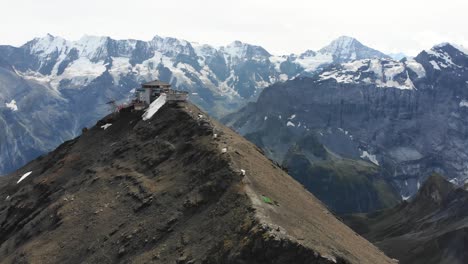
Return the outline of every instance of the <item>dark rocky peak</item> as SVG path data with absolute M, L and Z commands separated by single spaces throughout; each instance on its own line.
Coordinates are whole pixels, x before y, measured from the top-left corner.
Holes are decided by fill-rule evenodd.
M 367 214 L 344 216 L 345 222 L 357 232 L 372 241 L 387 254 L 399 260 L 401 264 L 463 264 L 467 263 L 468 257 L 466 253 L 466 245 L 468 224 L 468 192 L 451 184 L 440 175 L 434 173 L 424 183 L 415 199 L 409 202 L 406 201 L 395 207 Z
M 466 69 L 468 66 L 468 56 L 462 47 L 457 46 L 453 44 L 447 43 L 444 43 L 437 45 L 430 49 L 422 51 L 416 58 L 416 60 L 427 63 L 427 67 L 437 71 L 458 71 L 462 69 Z
M 443 203 L 450 194 L 456 189 L 455 185 L 447 181 L 442 175 L 435 173 L 430 176 L 427 179 L 421 187 L 414 199 L 413 203 L 430 202 L 439 205 Z

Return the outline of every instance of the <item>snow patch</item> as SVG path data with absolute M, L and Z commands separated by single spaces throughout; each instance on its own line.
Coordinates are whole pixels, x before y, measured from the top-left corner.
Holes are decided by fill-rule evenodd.
M 288 121 L 287 124 L 288 128 L 290 126 L 295 127 L 295 124 L 290 121 Z
M 353 83 L 358 84 L 362 83 L 369 84 L 374 84 L 378 87 L 388 88 L 409 89 L 414 89 L 415 87 L 409 76 L 404 63 L 385 59 L 365 59 L 363 60 L 355 61 L 341 64 L 341 65 L 329 71 L 324 72 L 319 75 L 320 80 L 334 79 L 339 83 Z M 411 66 L 421 75 L 422 71 L 416 64 L 412 63 Z M 406 72 L 407 77 L 405 81 L 400 80 L 399 77 Z M 368 73 L 372 74 L 375 78 L 363 77 L 360 76 Z
M 155 101 L 151 103 L 149 107 L 145 112 L 142 117 L 143 120 L 145 121 L 151 119 L 154 114 L 163 106 L 166 102 L 167 95 L 164 93 L 162 93 Z
M 18 108 L 15 100 L 11 100 L 10 103 L 5 103 L 6 107 L 13 111 L 18 111 Z
M 406 201 L 410 199 L 411 197 L 411 195 L 407 196 L 401 195 L 402 200 Z
M 88 58 L 82 57 L 70 64 L 60 76 L 54 79 L 51 83 L 52 86 L 56 88 L 60 85 L 60 81 L 66 79 L 71 80 L 71 84 L 79 88 L 88 84 L 95 79 L 100 76 L 106 71 L 106 67 L 102 61 L 95 63 L 91 62 Z
M 18 184 L 30 175 L 32 174 L 32 171 L 30 171 L 28 172 L 21 176 L 21 178 L 17 181 L 17 185 Z
M 438 59 L 438 63 L 436 63 L 440 71 L 440 67 L 447 68 L 452 67 L 461 68 L 462 66 L 455 64 L 452 59 L 450 55 L 443 50 L 438 49 L 447 45 L 447 43 L 443 43 L 435 46 L 431 50 L 427 50 L 426 52 L 433 57 L 437 58 Z M 437 69 L 434 65 L 431 60 L 431 64 Z
M 468 107 L 468 100 L 463 99 L 461 102 L 460 100 L 459 107 Z
M 105 130 L 111 126 L 112 126 L 112 124 L 108 123 L 102 126 L 100 127 Z
M 375 155 L 373 155 L 366 151 L 363 151 L 360 157 L 364 159 L 367 159 L 376 165 L 380 165 L 379 164 L 378 160 L 377 160 Z
M 312 72 L 316 70 L 321 66 L 325 64 L 328 64 L 333 62 L 333 55 L 330 53 L 320 53 L 313 56 L 302 56 L 295 60 L 296 63 L 303 67 L 306 72 Z
M 283 56 L 271 56 L 269 59 L 270 62 L 274 65 L 276 70 L 279 72 L 281 72 L 280 65 L 287 60 L 287 58 Z M 280 78 L 282 79 L 281 76 Z
M 406 61 L 405 62 L 406 66 L 410 69 L 417 74 L 418 78 L 422 78 L 426 76 L 426 72 L 423 66 L 415 60 L 412 58 L 411 58 Z

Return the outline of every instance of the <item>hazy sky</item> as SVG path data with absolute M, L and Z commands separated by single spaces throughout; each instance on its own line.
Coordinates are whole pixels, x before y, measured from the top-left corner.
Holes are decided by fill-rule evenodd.
M 83 35 L 105 35 L 120 39 L 129 38 L 148 40 L 155 35 L 170 36 L 198 42 L 216 45 L 224 45 L 236 40 L 262 46 L 272 53 L 281 54 L 297 53 L 309 49 L 317 50 L 340 35 L 352 36 L 369 46 L 385 52 L 404 52 L 410 55 L 414 55 L 421 50 L 442 42 L 454 42 L 468 47 L 468 0 L 323 0 L 319 1 L 307 0 L 136 0 L 129 1 L 117 0 L 10 0 L 2 5 L 2 14 L 0 18 L 0 44 L 20 45 L 33 38 L 49 33 L 73 40 L 78 39 Z

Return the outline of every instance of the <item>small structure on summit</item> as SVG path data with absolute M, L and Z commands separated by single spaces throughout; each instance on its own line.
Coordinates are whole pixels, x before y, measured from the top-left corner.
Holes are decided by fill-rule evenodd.
M 176 90 L 171 89 L 171 85 L 158 80 L 154 80 L 146 83 L 143 83 L 141 87 L 136 90 L 136 98 L 133 103 L 135 110 L 143 110 L 163 94 L 166 94 L 168 102 L 173 101 L 186 101 L 188 96 L 188 92 Z

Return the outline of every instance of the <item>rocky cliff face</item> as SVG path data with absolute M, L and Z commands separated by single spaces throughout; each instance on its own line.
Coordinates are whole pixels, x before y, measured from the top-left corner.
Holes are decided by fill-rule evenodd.
M 125 108 L 118 116 L 109 116 L 77 138 L 66 142 L 54 151 L 31 162 L 19 170 L 0 179 L 0 263 L 270 263 L 393 263 L 386 256 L 335 218 L 321 203 L 283 171 L 269 160 L 252 144 L 210 118 L 192 104 L 165 104 L 150 120 L 142 121 L 143 112 L 132 112 Z
M 401 197 L 405 199 L 415 193 L 428 175 L 435 171 L 451 176 L 454 182 L 463 183 L 467 177 L 467 125 L 465 121 L 468 113 L 468 55 L 459 48 L 449 44 L 443 44 L 421 53 L 414 59 L 405 59 L 401 61 L 386 59 L 373 59 L 359 60 L 332 66 L 322 71 L 312 78 L 300 78 L 272 86 L 264 90 L 256 103 L 252 103 L 237 113 L 225 118 L 225 122 L 263 148 L 269 156 L 282 163 L 290 159 L 288 153 L 306 137 L 313 137 L 330 152 L 341 158 L 366 160 L 378 167 L 381 175 L 398 190 Z M 314 155 L 309 155 L 308 162 L 314 164 Z M 313 151 L 310 147 L 305 147 L 305 151 Z
M 340 49 L 346 49 L 346 54 L 362 54 L 358 56 L 385 56 L 374 52 L 368 53 L 371 49 L 350 38 L 344 38 L 332 45 L 334 49 L 287 56 L 274 56 L 261 47 L 236 41 L 229 45 L 217 48 L 209 45 L 204 45 L 173 38 L 154 37 L 151 41 L 129 40 L 117 40 L 107 37 L 86 36 L 76 41 L 71 41 L 55 36 L 48 35 L 42 38 L 37 38 L 20 47 L 0 46 L 0 119 L 4 125 L 0 126 L 0 134 L 2 141 L 0 156 L 0 175 L 12 171 L 38 155 L 52 149 L 60 143 L 77 135 L 83 127 L 94 123 L 102 116 L 110 112 L 105 103 L 112 99 L 123 102 L 133 96 L 133 89 L 139 87 L 142 82 L 157 79 L 170 83 L 176 88 L 190 92 L 190 100 L 215 116 L 219 117 L 242 106 L 247 102 L 256 99 L 263 88 L 276 82 L 284 81 L 300 74 L 312 74 L 319 68 L 336 61 L 349 60 L 348 56 L 341 56 Z M 18 108 L 8 107 L 14 101 Z M 350 42 L 354 45 L 343 45 Z
M 467 230 L 468 219 L 466 212 L 468 193 L 465 189 L 457 188 L 439 175 L 431 175 L 421 187 L 416 196 L 409 202 L 405 202 L 397 207 L 370 214 L 352 215 L 344 217 L 346 223 L 353 227 L 356 231 L 375 243 L 389 255 L 399 259 L 402 264 L 409 263 L 413 264 L 426 263 L 431 264 L 466 263 L 468 259 L 466 252 Z

